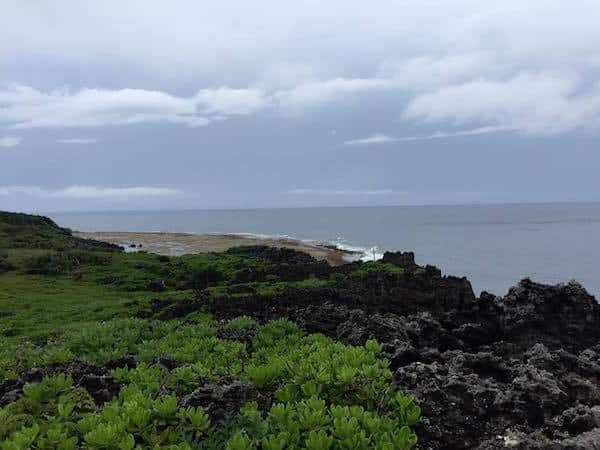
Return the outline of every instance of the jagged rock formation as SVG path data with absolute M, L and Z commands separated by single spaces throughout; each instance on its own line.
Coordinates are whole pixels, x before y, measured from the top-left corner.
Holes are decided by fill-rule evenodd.
M 414 252 L 385 252 L 382 259 L 383 262 L 392 264 L 404 269 L 410 270 L 414 270 L 418 268 L 418 266 L 415 262 L 415 257 Z

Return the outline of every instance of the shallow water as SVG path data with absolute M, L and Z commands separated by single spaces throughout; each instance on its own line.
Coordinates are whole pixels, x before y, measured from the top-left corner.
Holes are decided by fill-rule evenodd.
M 594 295 L 600 297 L 600 280 L 597 273 L 600 262 L 600 203 L 563 203 L 555 204 L 456 206 L 365 207 L 233 210 L 200 210 L 135 212 L 49 213 L 60 225 L 84 231 L 156 231 L 210 233 L 247 233 L 283 236 L 360 248 L 372 257 L 373 251 L 366 250 L 376 245 L 380 250 L 410 250 L 416 252 L 417 263 L 438 265 L 444 273 L 468 276 L 476 292 L 487 290 L 496 294 L 503 294 L 520 279 L 527 276 L 537 281 L 553 283 L 577 279 Z

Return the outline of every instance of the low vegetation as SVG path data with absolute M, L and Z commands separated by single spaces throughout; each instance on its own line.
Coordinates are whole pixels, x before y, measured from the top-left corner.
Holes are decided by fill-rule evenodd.
M 373 271 L 395 276 L 397 269 L 391 266 L 365 265 L 347 273 L 323 274 L 318 265 L 303 264 L 303 277 L 291 276 L 279 260 L 249 255 L 252 249 L 172 258 L 143 253 L 126 254 L 111 246 L 75 238 L 46 218 L 0 212 L 0 401 L 0 449 L 134 449 L 139 448 L 192 449 L 371 449 L 408 449 L 416 446 L 415 426 L 420 422 L 420 410 L 411 397 L 396 389 L 380 344 L 373 339 L 360 346 L 345 345 L 321 334 L 310 334 L 286 318 L 264 321 L 246 315 L 227 320 L 216 319 L 203 306 L 218 298 L 275 297 L 290 288 L 326 288 L 369 275 Z M 216 415 L 210 402 L 197 404 L 198 393 L 233 385 L 246 388 L 252 395 L 244 403 L 237 397 L 224 406 L 225 415 Z M 167 305 L 178 313 L 165 317 L 163 306 L 157 311 L 155 305 Z

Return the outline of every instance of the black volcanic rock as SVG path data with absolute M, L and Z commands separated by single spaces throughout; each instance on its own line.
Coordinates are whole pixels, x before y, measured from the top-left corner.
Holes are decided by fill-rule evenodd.
M 236 255 L 264 260 L 266 264 L 262 269 L 255 270 L 247 269 L 241 270 L 236 273 L 235 283 L 245 283 L 257 281 L 264 281 L 274 277 L 279 280 L 284 281 L 298 281 L 303 280 L 310 276 L 314 276 L 318 278 L 324 278 L 329 276 L 333 269 L 326 260 L 320 261 L 308 254 L 303 252 L 288 248 L 280 248 L 261 245 L 252 245 L 250 246 L 239 246 L 228 249 L 224 254 Z
M 182 399 L 182 405 L 186 406 L 203 407 L 213 423 L 221 421 L 238 413 L 241 407 L 248 402 L 253 401 L 257 401 L 261 409 L 266 410 L 270 406 L 272 393 L 258 390 L 253 384 L 240 381 L 234 381 L 230 383 L 220 384 L 206 384 L 198 388 Z
M 600 343 L 600 306 L 595 299 L 581 285 L 576 282 L 551 286 L 535 283 L 528 279 L 524 279 L 516 286 L 510 289 L 508 293 L 499 303 L 503 311 L 503 319 L 502 328 L 505 335 L 509 335 L 512 341 L 516 342 L 525 347 L 540 342 L 554 348 L 580 349 Z
M 414 252 L 385 252 L 382 259 L 383 262 L 392 264 L 404 269 L 409 270 L 414 270 L 418 268 L 418 266 L 415 262 L 415 257 Z
M 290 264 L 310 264 L 318 261 L 312 256 L 306 253 L 293 249 L 282 247 L 282 248 L 263 245 L 246 245 L 229 248 L 225 253 L 228 254 L 264 259 L 270 262 Z
M 445 277 L 437 270 L 419 267 L 395 277 L 387 273 L 375 273 L 340 288 L 289 289 L 277 297 L 248 296 L 240 298 L 226 298 L 212 302 L 208 309 L 217 317 L 225 319 L 247 314 L 263 321 L 285 316 L 301 325 L 308 332 L 319 332 L 350 344 L 361 345 L 371 338 L 379 340 L 391 362 L 395 383 L 418 400 L 423 410 L 423 424 L 418 429 L 421 449 L 507 448 L 584 448 L 598 436 L 598 415 L 600 408 L 600 305 L 576 282 L 549 286 L 523 280 L 502 298 L 484 292 L 478 299 L 465 278 Z

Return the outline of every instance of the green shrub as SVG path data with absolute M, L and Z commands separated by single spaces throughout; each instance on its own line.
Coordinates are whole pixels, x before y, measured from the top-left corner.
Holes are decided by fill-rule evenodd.
M 278 400 L 286 402 L 294 402 L 314 396 L 319 396 L 329 402 L 344 405 L 361 405 L 368 409 L 376 409 L 384 399 L 387 406 L 395 390 L 390 389 L 392 374 L 388 367 L 388 362 L 380 357 L 381 345 L 374 341 L 368 341 L 364 347 L 355 347 L 342 344 L 320 335 L 302 336 L 296 326 L 284 320 L 279 320 L 260 327 L 254 340 L 254 352 L 246 368 L 245 377 L 259 387 L 272 386 L 280 386 L 275 395 Z
M 210 265 L 198 268 L 192 271 L 189 280 L 191 287 L 196 290 L 201 290 L 209 286 L 213 286 L 217 284 L 224 278 L 224 275 L 216 266 Z
M 147 389 L 149 368 L 145 367 L 126 377 L 130 384 L 116 399 L 101 410 L 97 410 L 87 392 L 74 386 L 70 378 L 63 376 L 46 378 L 39 384 L 26 385 L 21 399 L 0 410 L 0 437 L 2 449 L 21 449 L 26 448 L 49 449 L 73 449 L 82 447 L 94 449 L 118 449 L 151 448 L 190 449 L 189 443 L 202 439 L 210 427 L 210 420 L 201 408 L 180 408 L 175 397 L 170 395 L 156 396 Z
M 190 392 L 200 384 L 201 378 L 200 372 L 195 366 L 184 366 L 176 368 L 172 371 L 167 381 L 167 386 L 180 394 Z
M 254 328 L 258 325 L 258 322 L 254 319 L 248 316 L 240 316 L 228 322 L 226 326 L 228 329 L 235 330 L 243 331 Z
M 246 368 L 246 377 L 259 388 L 271 386 L 277 381 L 278 381 L 285 372 L 285 367 L 286 361 L 282 358 L 271 358 L 267 364 L 259 365 L 250 364 Z
M 139 319 L 118 319 L 105 322 L 90 324 L 66 336 L 66 346 L 81 359 L 100 364 L 104 364 L 136 353 L 139 344 L 144 340 L 166 331 L 164 326 L 157 325 L 154 329 L 150 331 L 149 322 Z
M 43 355 L 41 359 L 43 364 L 46 365 L 65 364 L 74 360 L 75 356 L 68 348 L 57 346 L 48 346 L 45 350 Z
M 253 425 L 239 431 L 228 440 L 226 448 L 231 450 L 254 449 L 258 448 L 269 449 L 302 448 L 319 450 L 326 449 L 389 449 L 407 450 L 413 448 L 417 442 L 417 437 L 410 427 L 399 422 L 391 415 L 380 415 L 357 406 L 327 406 L 326 402 L 316 397 L 312 397 L 297 403 L 273 405 L 267 416 L 263 418 L 257 409 L 256 404 L 249 404 L 242 411 L 242 415 Z
M 55 442 L 65 442 L 68 448 L 154 448 L 259 448 L 266 449 L 289 448 L 361 448 L 408 449 L 415 445 L 415 437 L 412 428 L 420 421 L 420 409 L 411 397 L 393 387 L 387 361 L 380 357 L 382 346 L 375 341 L 369 341 L 362 347 L 344 345 L 321 335 L 304 335 L 296 325 L 282 318 L 257 327 L 252 342 L 252 354 L 240 342 L 217 339 L 213 321 L 206 316 L 197 323 L 167 322 L 150 322 L 139 319 L 120 319 L 94 324 L 66 333 L 62 342 L 40 348 L 24 346 L 25 367 L 35 361 L 47 364 L 66 363 L 75 356 L 95 361 L 109 360 L 117 355 L 132 355 L 149 362 L 166 353 L 187 364 L 169 371 L 160 365 L 139 364 L 134 368 L 116 368 L 112 376 L 124 386 L 117 398 L 100 410 L 96 409 L 87 392 L 75 387 L 68 377 L 47 378 L 42 383 L 26 386 L 24 397 L 0 411 L 0 439 L 6 440 L 5 449 L 28 445 L 34 448 L 57 448 Z M 182 409 L 175 396 L 163 394 L 170 391 L 180 396 L 207 382 L 220 382 L 242 378 L 261 388 L 275 389 L 276 403 L 264 418 L 253 405 L 244 408 L 236 421 L 209 430 L 209 421 L 202 409 Z M 256 325 L 252 319 L 239 318 L 229 324 L 233 329 Z M 15 365 L 14 359 L 3 363 L 0 357 L 0 365 L 9 368 Z
M 6 380 L 12 379 L 16 379 L 20 373 L 30 369 L 41 362 L 43 350 L 28 342 L 18 344 L 7 344 L 0 347 L 0 383 Z
M 358 269 L 357 269 L 350 274 L 350 278 L 357 280 L 363 280 L 367 278 L 370 274 L 377 273 L 382 273 L 395 276 L 400 276 L 404 272 L 402 268 L 396 266 L 388 263 L 384 263 L 380 261 L 372 261 L 361 264 Z
M 116 381 L 122 382 L 134 385 L 137 389 L 152 396 L 158 392 L 162 385 L 167 373 L 166 369 L 159 365 L 149 366 L 145 363 L 141 363 L 136 367 L 132 369 L 126 367 L 114 369 L 112 373 Z
M 94 410 L 95 406 L 87 391 L 73 386 L 72 378 L 62 375 L 54 377 L 49 377 L 36 384 L 29 384 L 23 387 L 23 395 L 20 399 L 0 410 L 0 440 L 5 440 L 12 445 L 18 445 L 26 440 L 35 440 L 40 441 L 53 440 L 62 435 L 62 425 L 72 427 L 75 421 L 84 414 Z M 65 436 L 65 440 L 72 441 L 71 439 Z
M 210 427 L 210 420 L 201 408 L 182 408 L 178 406 L 176 397 L 169 395 L 154 398 L 142 390 L 137 389 L 135 384 L 129 389 L 123 390 L 118 399 L 107 406 L 99 413 L 88 416 L 78 423 L 79 432 L 84 436 L 85 442 L 93 448 L 120 448 L 124 445 L 128 448 L 132 448 L 136 445 L 146 448 L 189 448 L 187 441 L 191 442 L 202 438 Z

